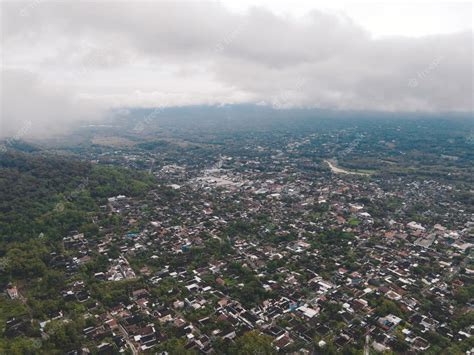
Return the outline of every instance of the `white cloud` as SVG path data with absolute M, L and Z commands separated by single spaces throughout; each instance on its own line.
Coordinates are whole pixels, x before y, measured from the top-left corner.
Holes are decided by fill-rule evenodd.
M 22 136 L 45 136 L 58 133 L 62 133 L 69 129 L 75 124 L 101 118 L 105 112 L 103 107 L 90 101 L 82 99 L 67 88 L 49 84 L 44 82 L 33 73 L 22 70 L 4 70 L 1 74 L 1 107 L 0 136 L 15 136 L 21 133 Z
M 28 2 L 3 2 L 1 6 L 3 66 L 9 73 L 2 81 L 3 92 L 1 117 L 4 131 L 9 130 L 27 115 L 38 117 L 38 122 L 55 122 L 55 126 L 98 114 L 97 107 L 209 104 L 244 102 L 265 102 L 283 107 L 300 106 L 315 106 L 339 109 L 411 110 L 472 110 L 472 30 L 457 32 L 442 30 L 443 34 L 418 37 L 396 36 L 373 36 L 366 25 L 353 22 L 349 12 L 306 11 L 298 16 L 276 14 L 264 8 L 249 8 L 245 11 L 235 12 L 216 2 L 182 2 L 114 1 L 60 2 L 32 0 Z M 20 106 L 22 86 L 31 98 L 27 107 Z M 12 72 L 20 78 L 11 79 Z M 360 12 L 355 18 L 364 19 Z

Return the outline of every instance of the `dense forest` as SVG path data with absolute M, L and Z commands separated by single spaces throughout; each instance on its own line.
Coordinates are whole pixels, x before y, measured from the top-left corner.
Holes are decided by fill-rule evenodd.
M 136 171 L 121 168 L 92 164 L 75 159 L 68 159 L 64 157 L 36 155 L 17 152 L 10 152 L 0 155 L 0 194 L 3 198 L 0 202 L 0 236 L 2 243 L 14 241 L 25 241 L 42 233 L 49 238 L 61 238 L 71 227 L 80 230 L 91 228 L 87 213 L 97 211 L 100 205 L 105 203 L 107 197 L 123 194 L 129 196 L 137 196 L 145 193 L 153 184 L 152 178 Z
M 99 227 L 91 216 L 107 203 L 107 198 L 121 194 L 128 196 L 138 196 L 143 195 L 154 186 L 154 179 L 143 173 L 116 167 L 91 164 L 68 157 L 11 151 L 0 155 L 0 249 L 0 287 L 4 290 L 11 281 L 19 285 L 29 283 L 27 301 L 2 299 L 0 303 L 0 353 L 31 353 L 40 346 L 29 339 L 7 334 L 4 327 L 7 321 L 17 321 L 25 317 L 45 318 L 62 309 L 74 312 L 75 304 L 65 304 L 60 292 L 66 279 L 65 273 L 51 266 L 57 263 L 57 252 L 62 250 L 62 238 L 75 230 L 84 234 L 89 238 L 99 234 Z M 42 345 L 49 351 L 66 348 L 78 341 L 81 330 L 84 325 L 82 318 L 76 318 L 77 322 L 65 325 L 51 324 L 49 331 L 52 337 Z M 38 325 L 24 323 L 23 333 L 33 338 L 38 336 Z M 94 262 L 90 266 L 91 271 L 96 266 Z

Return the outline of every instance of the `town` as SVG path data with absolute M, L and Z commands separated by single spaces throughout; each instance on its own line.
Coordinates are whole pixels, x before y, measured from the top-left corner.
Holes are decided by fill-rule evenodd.
M 285 137 L 277 145 L 259 141 L 252 145 L 229 143 L 227 151 L 192 159 L 185 154 L 197 154 L 192 146 L 174 157 L 163 157 L 163 149 L 170 150 L 167 144 L 154 144 L 152 149 L 107 149 L 88 152 L 94 164 L 113 163 L 147 171 L 158 182 L 141 196 L 109 195 L 90 218 L 94 227 L 84 231 L 71 230 L 59 240 L 60 247 L 46 257 L 47 267 L 60 273 L 58 300 L 34 318 L 31 312 L 7 319 L 4 332 L 8 337 L 21 337 L 33 332 L 49 342 L 57 336 L 70 354 L 105 353 L 231 353 L 240 344 L 267 343 L 272 352 L 303 354 L 359 351 L 395 353 L 457 351 L 472 345 L 472 279 L 474 271 L 472 257 L 474 223 L 470 202 L 452 197 L 462 195 L 464 183 L 441 178 L 394 174 L 382 176 L 373 171 L 351 168 L 337 169 L 325 159 L 313 160 L 306 155 L 312 140 L 320 139 L 312 133 L 303 138 Z M 30 285 L 11 277 L 4 294 L 13 302 L 30 305 Z M 362 143 L 349 141 L 331 161 L 338 164 L 356 151 Z M 69 200 L 76 200 L 88 186 L 83 182 Z M 323 143 L 321 147 L 332 154 L 331 145 Z M 30 329 L 38 321 L 38 330 Z

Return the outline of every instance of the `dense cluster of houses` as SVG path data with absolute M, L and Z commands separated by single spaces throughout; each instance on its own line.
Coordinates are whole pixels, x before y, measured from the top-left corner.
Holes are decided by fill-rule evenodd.
M 112 348 L 124 351 L 129 348 L 135 353 L 151 351 L 172 338 L 182 339 L 185 347 L 205 354 L 218 353 L 217 340 L 230 342 L 250 330 L 256 330 L 271 337 L 276 351 L 306 353 L 332 346 L 339 350 L 349 346 L 368 347 L 374 351 L 424 351 L 433 346 L 437 335 L 455 344 L 472 336 L 474 329 L 472 324 L 454 327 L 452 320 L 473 309 L 471 303 L 456 300 L 456 295 L 472 277 L 470 253 L 474 238 L 474 221 L 461 202 L 452 200 L 452 187 L 446 183 L 397 177 L 383 178 L 333 174 L 324 166 L 291 157 L 292 145 L 287 152 L 277 151 L 263 156 L 235 157 L 223 156 L 209 169 L 193 169 L 188 166 L 166 165 L 154 172 L 163 185 L 140 200 L 125 196 L 110 196 L 97 219 L 103 239 L 86 238 L 83 234 L 72 233 L 62 240 L 70 258 L 59 259 L 73 280 L 62 293 L 65 300 L 86 305 L 85 317 L 95 321 L 83 330 L 84 339 L 95 344 L 99 353 L 107 353 Z M 85 280 L 80 280 L 81 267 L 96 259 L 98 255 L 107 257 L 107 268 L 92 275 L 95 286 L 123 283 L 127 289 L 126 298 L 112 299 L 106 304 L 89 289 Z M 120 229 L 100 224 L 101 220 L 116 215 L 121 217 Z M 7 291 L 11 298 L 20 297 L 12 284 Z M 421 202 L 426 208 L 417 211 Z

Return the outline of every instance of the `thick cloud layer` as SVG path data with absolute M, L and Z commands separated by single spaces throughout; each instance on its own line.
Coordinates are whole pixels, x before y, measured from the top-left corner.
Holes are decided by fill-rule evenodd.
M 160 106 L 246 102 L 265 103 L 278 107 L 311 107 L 405 111 L 472 111 L 472 62 L 473 36 L 472 31 L 415 38 L 409 37 L 375 38 L 344 14 L 313 11 L 303 19 L 278 16 L 265 9 L 255 8 L 243 14 L 231 12 L 218 3 L 121 1 L 78 2 L 33 0 L 28 2 L 2 2 L 2 41 L 3 61 L 1 127 L 4 135 L 12 134 L 21 128 L 21 121 L 32 120 L 35 132 L 45 128 L 58 131 L 69 122 L 98 117 L 104 108 L 122 106 Z
M 43 82 L 37 75 L 31 72 L 19 70 L 8 70 L 2 72 L 2 106 L 0 131 L 5 136 L 12 136 L 19 139 L 30 136 L 43 137 L 63 132 L 66 124 L 76 123 L 82 120 L 100 119 L 104 114 L 103 109 L 99 105 L 88 100 L 84 100 L 66 89 Z

